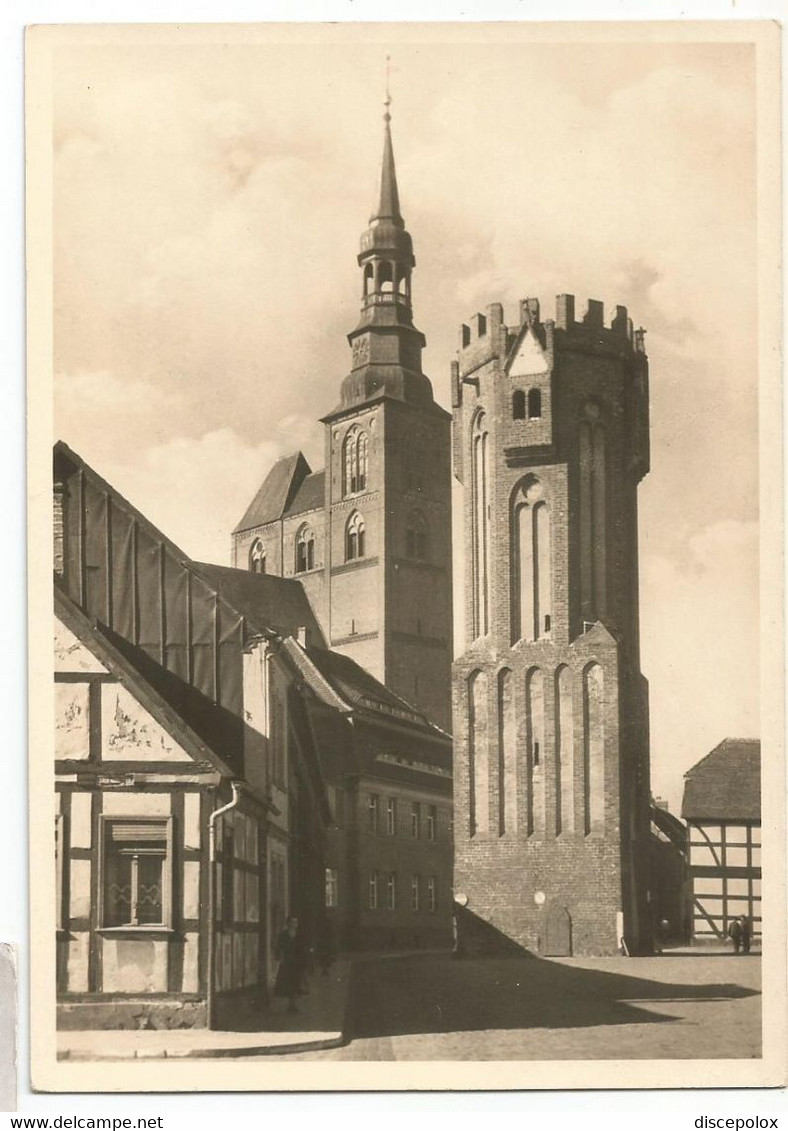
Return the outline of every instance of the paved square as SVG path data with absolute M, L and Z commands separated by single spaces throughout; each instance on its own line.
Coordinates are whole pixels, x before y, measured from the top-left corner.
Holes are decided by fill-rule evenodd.
M 417 1060 L 497 1060 L 754 1058 L 761 1055 L 760 957 L 720 953 L 634 958 L 544 959 L 534 958 L 453 960 L 448 954 L 361 958 L 356 962 L 349 1043 L 345 1048 L 281 1057 L 285 1059 Z

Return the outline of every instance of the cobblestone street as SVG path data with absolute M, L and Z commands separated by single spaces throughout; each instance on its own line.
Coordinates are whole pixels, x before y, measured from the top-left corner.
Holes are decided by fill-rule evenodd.
M 761 1054 L 760 957 L 738 957 L 722 953 L 641 958 L 453 960 L 447 955 L 362 958 L 356 962 L 348 1046 L 320 1052 L 281 1056 L 281 1060 L 493 1060 L 753 1058 Z

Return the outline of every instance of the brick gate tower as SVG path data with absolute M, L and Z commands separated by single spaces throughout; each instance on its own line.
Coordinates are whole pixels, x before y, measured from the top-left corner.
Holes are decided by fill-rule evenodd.
M 648 371 L 642 336 L 619 305 L 610 326 L 605 326 L 602 304 L 591 300 L 583 320 L 575 321 L 573 296 L 558 296 L 556 320 L 541 321 L 538 300 L 523 300 L 516 327 L 504 325 L 502 306 L 494 304 L 462 328 L 458 360 L 453 367 L 454 472 L 464 486 L 466 647 L 453 669 L 455 797 L 455 892 L 461 906 L 460 928 L 469 947 L 508 939 L 544 955 L 616 953 L 623 939 L 630 952 L 652 947 L 648 895 L 649 777 L 647 684 L 639 669 L 637 487 L 649 467 Z
M 423 334 L 414 326 L 411 293 L 414 247 L 401 213 L 387 106 L 379 198 L 360 245 L 361 307 L 359 323 L 348 335 L 352 368 L 341 384 L 339 404 L 325 418 L 325 471 L 313 472 L 300 452 L 275 464 L 233 533 L 233 565 L 299 579 L 331 648 L 349 656 L 443 728 L 450 728 L 452 640 L 450 415 L 434 401 L 431 382 L 422 370 Z

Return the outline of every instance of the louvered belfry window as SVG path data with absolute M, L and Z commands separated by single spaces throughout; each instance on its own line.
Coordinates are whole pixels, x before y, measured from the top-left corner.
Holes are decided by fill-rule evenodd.
M 124 818 L 120 819 L 103 818 L 103 927 L 167 927 L 171 925 L 171 886 L 172 838 L 171 819 Z

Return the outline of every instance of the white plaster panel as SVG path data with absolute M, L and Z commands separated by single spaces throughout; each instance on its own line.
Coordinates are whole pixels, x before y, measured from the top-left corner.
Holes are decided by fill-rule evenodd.
M 54 671 L 107 673 L 107 669 L 96 658 L 89 650 L 59 619 L 55 618 L 54 641 Z
M 70 847 L 75 848 L 90 848 L 92 841 L 92 803 L 93 797 L 92 793 L 75 790 L 71 795 L 70 838 Z
M 89 684 L 85 683 L 55 683 L 55 754 L 58 759 L 85 759 L 89 757 Z
M 196 792 L 185 792 L 184 797 L 184 847 L 198 849 L 201 842 L 200 817 L 200 809 L 201 795 Z
M 67 971 L 67 984 L 70 992 L 88 992 L 89 932 L 79 932 L 72 935 L 68 944 Z
M 167 992 L 167 941 L 155 938 L 135 937 L 104 937 L 102 959 L 103 981 L 102 992 L 151 993 Z
M 114 816 L 151 816 L 168 817 L 171 812 L 171 795 L 166 792 L 146 792 L 135 790 L 127 791 L 106 791 L 103 795 L 103 814 Z
M 184 938 L 183 976 L 182 993 L 196 993 L 199 989 L 199 935 L 195 932 L 188 932 Z
M 69 913 L 70 918 L 86 918 L 90 915 L 91 905 L 91 864 L 90 860 L 70 860 Z
M 200 915 L 200 863 L 196 861 L 185 861 L 183 875 L 183 916 L 187 919 L 198 919 Z
M 153 718 L 121 684 L 107 684 L 102 687 L 102 760 L 123 760 L 188 761 L 189 757 L 178 743 Z

